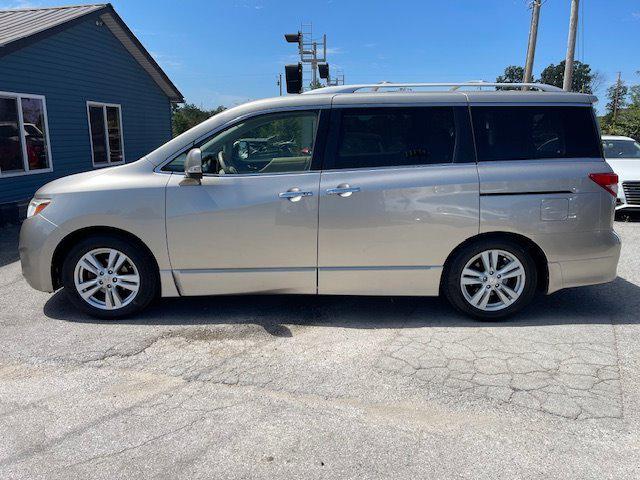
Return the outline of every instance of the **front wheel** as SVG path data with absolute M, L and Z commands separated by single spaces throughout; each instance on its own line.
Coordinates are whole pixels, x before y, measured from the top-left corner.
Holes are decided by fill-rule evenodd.
M 115 319 L 127 316 L 139 311 L 148 305 L 155 297 L 158 290 L 157 273 L 154 262 L 150 255 L 138 247 L 120 237 L 104 235 L 87 237 L 72 248 L 65 259 L 62 269 L 62 281 L 66 295 L 74 306 L 95 317 L 106 319 Z
M 530 302 L 535 294 L 537 283 L 537 272 L 535 263 L 529 252 L 517 243 L 505 240 L 482 240 L 461 249 L 452 260 L 447 270 L 443 290 L 450 303 L 464 313 L 485 320 L 504 318 L 521 310 Z

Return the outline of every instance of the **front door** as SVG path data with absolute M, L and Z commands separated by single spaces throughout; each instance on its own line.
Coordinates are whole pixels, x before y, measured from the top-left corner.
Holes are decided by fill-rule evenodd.
M 435 107 L 388 107 L 373 109 L 346 108 L 333 110 L 326 162 L 320 184 L 320 200 L 318 250 L 318 292 L 328 294 L 437 295 L 443 265 L 450 252 L 466 239 L 479 233 L 479 182 L 471 141 L 467 107 L 441 106 Z
M 203 153 L 203 177 L 200 185 L 186 181 L 180 172 L 173 173 L 167 189 L 167 238 L 171 264 L 180 293 L 186 295 L 249 293 L 316 293 L 317 231 L 319 172 L 315 169 L 314 152 L 315 135 L 320 117 L 318 111 L 298 111 L 257 116 L 234 125 L 198 144 Z M 178 171 L 184 159 L 179 157 L 168 167 Z

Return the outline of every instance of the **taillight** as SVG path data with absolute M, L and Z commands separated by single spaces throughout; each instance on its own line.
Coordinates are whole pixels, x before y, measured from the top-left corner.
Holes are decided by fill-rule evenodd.
M 615 173 L 591 173 L 589 175 L 590 179 L 610 193 L 615 197 L 617 196 L 618 186 L 618 175 Z

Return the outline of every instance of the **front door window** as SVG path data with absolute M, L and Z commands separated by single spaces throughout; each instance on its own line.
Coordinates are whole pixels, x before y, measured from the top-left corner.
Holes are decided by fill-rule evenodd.
M 256 174 L 304 172 L 311 169 L 314 143 L 319 113 L 304 111 L 269 114 L 251 118 L 230 127 L 197 145 L 202 150 L 203 166 L 203 173 L 218 175 Z M 186 152 L 176 158 L 163 169 L 177 172 L 182 171 L 186 156 Z

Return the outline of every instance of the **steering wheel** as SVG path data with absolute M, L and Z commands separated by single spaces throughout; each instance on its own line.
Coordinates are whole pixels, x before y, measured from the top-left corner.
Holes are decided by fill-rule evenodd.
M 217 173 L 223 174 L 227 172 L 227 166 L 225 162 L 223 150 L 220 150 L 217 155 L 218 167 L 219 165 L 220 171 Z
M 218 164 L 220 168 L 219 174 L 224 174 L 228 173 L 233 174 L 237 174 L 237 170 L 234 166 L 228 165 L 226 163 L 224 157 L 224 151 L 220 150 L 217 155 Z

